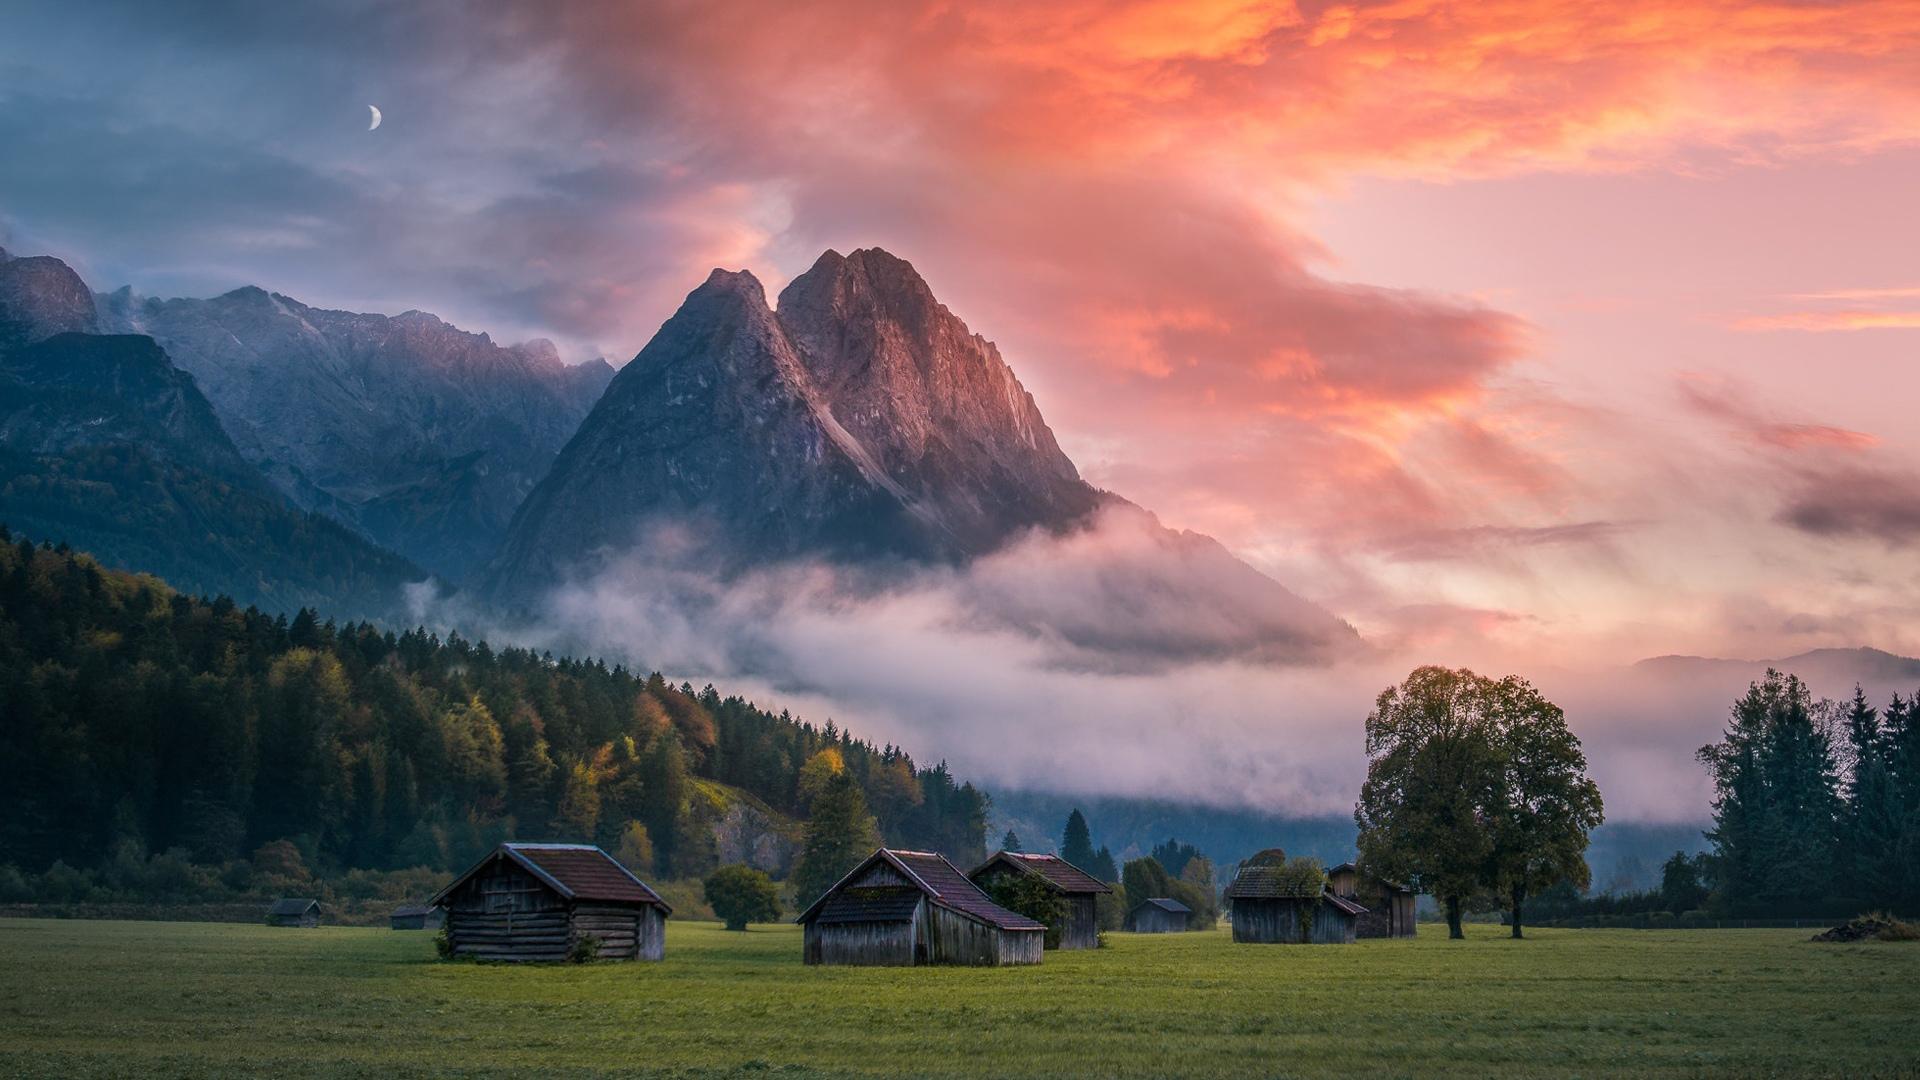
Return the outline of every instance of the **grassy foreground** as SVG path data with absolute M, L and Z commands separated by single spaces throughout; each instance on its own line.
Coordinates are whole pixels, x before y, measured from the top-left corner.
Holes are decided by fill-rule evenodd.
M 522 968 L 434 962 L 429 934 L 354 928 L 283 930 L 248 925 L 0 920 L 0 1075 L 730 1075 L 736 1073 L 973 1076 L 1676 1076 L 1733 1075 L 1920 1076 L 1920 944 L 1812 945 L 1804 931 L 1541 931 L 1512 943 L 1494 926 L 1469 926 L 1470 940 L 1450 943 L 1426 926 L 1420 939 L 1339 947 L 1234 946 L 1224 932 L 1166 936 L 1113 935 L 1106 951 L 1050 954 L 1039 969 L 805 969 L 797 929 L 774 926 L 731 935 L 713 924 L 671 923 L 665 963 Z

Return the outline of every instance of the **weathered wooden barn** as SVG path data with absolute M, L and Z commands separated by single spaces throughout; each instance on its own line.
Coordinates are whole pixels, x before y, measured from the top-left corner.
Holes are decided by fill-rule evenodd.
M 796 920 L 804 927 L 804 961 L 808 964 L 887 965 L 951 964 L 992 966 L 1041 963 L 1045 925 L 997 905 L 976 885 L 939 853 L 878 849 L 819 898 Z
M 1357 937 L 1416 937 L 1415 894 L 1402 885 L 1362 875 L 1355 863 L 1346 862 L 1327 871 L 1328 890 L 1366 907 L 1366 912 L 1356 918 Z
M 567 959 L 578 942 L 589 936 L 598 940 L 598 958 L 660 960 L 664 953 L 664 923 L 671 910 L 654 891 L 604 851 L 591 845 L 504 843 L 429 901 L 445 911 L 445 927 L 454 955 L 501 961 L 558 961 Z
M 1224 894 L 1230 904 L 1233 941 L 1244 943 L 1295 943 L 1336 944 L 1353 943 L 1356 937 L 1356 920 L 1367 911 L 1360 904 L 1323 887 L 1317 895 L 1301 895 L 1279 877 L 1280 866 L 1244 866 Z M 1307 916 L 1308 924 L 1303 937 L 1302 914 Z
M 1098 947 L 1097 896 L 1113 892 L 1109 886 L 1055 855 L 999 851 L 967 876 L 991 894 L 996 884 L 1011 877 L 1029 877 L 1041 882 L 1061 896 L 1066 904 L 1066 917 L 1059 936 L 1059 949 L 1089 949 Z
M 1124 918 L 1123 927 L 1127 931 L 1139 933 L 1154 933 L 1183 932 L 1188 929 L 1191 910 L 1187 905 L 1171 898 L 1149 898 L 1134 906 Z
M 321 916 L 321 906 L 317 900 L 308 898 L 281 898 L 273 902 L 266 914 L 267 925 L 285 927 L 318 927 Z
M 438 930 L 443 926 L 445 919 L 444 909 L 431 905 L 415 904 L 397 906 L 390 914 L 391 930 Z

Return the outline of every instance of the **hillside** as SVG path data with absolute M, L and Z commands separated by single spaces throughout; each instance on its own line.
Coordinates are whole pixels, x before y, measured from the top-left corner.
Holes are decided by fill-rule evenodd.
M 503 838 L 596 841 L 662 878 L 698 876 L 723 859 L 744 859 L 780 872 L 790 860 L 805 802 L 800 769 L 827 748 L 860 785 L 885 837 L 894 844 L 942 850 L 963 861 L 983 855 L 986 796 L 939 766 L 922 768 L 897 747 L 881 748 L 733 697 L 585 659 L 566 659 L 414 630 L 397 633 L 363 622 L 336 624 L 303 611 L 291 621 L 240 608 L 227 598 L 195 599 L 148 578 L 105 569 L 90 557 L 0 535 L 0 757 L 32 766 L 16 771 L 10 813 L 0 820 L 0 864 L 36 874 L 57 862 L 80 869 L 159 852 L 212 873 L 267 850 L 299 851 L 299 861 L 332 872 L 410 867 L 452 872 Z

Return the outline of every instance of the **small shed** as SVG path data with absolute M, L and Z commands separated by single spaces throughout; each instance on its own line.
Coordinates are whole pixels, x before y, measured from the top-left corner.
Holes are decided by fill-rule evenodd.
M 1357 918 L 1357 936 L 1361 938 L 1386 937 L 1416 937 L 1415 894 L 1403 885 L 1363 875 L 1355 863 L 1345 862 L 1327 872 L 1329 890 L 1361 905 L 1368 910 Z
M 1056 855 L 1009 852 L 1003 850 L 992 856 L 968 875 L 971 880 L 989 892 L 1000 882 L 1011 877 L 1032 877 L 1062 896 L 1066 905 L 1066 917 L 1059 936 L 1059 949 L 1089 949 L 1098 947 L 1097 896 L 1113 893 L 1110 887 Z
M 272 903 L 266 913 L 266 923 L 271 926 L 290 927 L 318 927 L 321 916 L 321 907 L 317 899 L 303 898 L 281 898 Z
M 664 954 L 664 922 L 672 910 L 654 891 L 603 850 L 592 845 L 504 843 L 429 901 L 445 911 L 445 928 L 454 955 L 501 961 L 564 961 L 584 936 L 598 939 L 598 958 L 660 960 Z
M 1041 963 L 1046 926 L 1000 906 L 939 853 L 878 849 L 819 898 L 795 920 L 804 927 L 803 959 L 806 964 L 881 965 L 906 966 L 929 964 L 992 966 Z
M 1171 898 L 1150 898 L 1134 906 L 1126 915 L 1123 924 L 1125 930 L 1138 933 L 1154 933 L 1183 932 L 1188 929 L 1191 910 L 1187 905 Z
M 390 915 L 391 928 L 395 930 L 438 930 L 443 926 L 445 919 L 444 909 L 435 906 L 422 904 L 407 904 L 395 908 Z
M 1244 866 L 1224 894 L 1230 903 L 1233 941 L 1243 943 L 1290 943 L 1343 944 L 1355 942 L 1357 918 L 1368 910 L 1354 901 L 1323 887 L 1318 895 L 1301 896 L 1279 877 L 1281 867 L 1269 865 Z M 1304 914 L 1307 924 L 1304 936 L 1301 929 Z

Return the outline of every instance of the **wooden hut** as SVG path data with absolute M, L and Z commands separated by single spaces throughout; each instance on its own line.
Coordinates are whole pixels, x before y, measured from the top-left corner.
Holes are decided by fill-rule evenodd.
M 1382 937 L 1416 937 L 1415 894 L 1402 885 L 1362 875 L 1355 863 L 1347 862 L 1333 868 L 1327 872 L 1329 890 L 1366 908 L 1366 912 L 1357 918 L 1357 936 L 1361 938 Z
M 1271 865 L 1245 866 L 1224 893 L 1230 904 L 1233 941 L 1244 943 L 1290 943 L 1343 944 L 1355 941 L 1357 918 L 1367 911 L 1363 906 L 1324 887 L 1317 895 L 1301 895 L 1279 877 L 1280 867 Z M 1302 932 L 1303 914 L 1308 922 L 1304 936 Z
M 1109 886 L 1055 855 L 1000 851 L 972 871 L 968 878 L 990 893 L 999 884 L 1010 879 L 1031 878 L 1039 881 L 1062 897 L 1066 906 L 1066 917 L 1059 936 L 1058 949 L 1089 949 L 1098 947 L 1097 896 L 1113 892 Z
M 430 905 L 420 904 L 409 904 L 396 907 L 390 914 L 391 930 L 438 930 L 443 926 L 445 919 L 444 909 Z
M 317 900 L 308 898 L 281 898 L 273 902 L 266 914 L 266 923 L 271 926 L 290 927 L 318 927 L 321 915 L 321 906 Z
M 1188 929 L 1191 909 L 1179 901 L 1169 898 L 1149 898 L 1134 906 L 1126 915 L 1123 924 L 1125 930 L 1138 933 L 1154 933 L 1183 932 Z
M 598 958 L 660 960 L 664 952 L 664 923 L 671 910 L 654 891 L 601 849 L 592 845 L 505 843 L 441 891 L 430 903 L 445 910 L 445 927 L 454 955 L 501 961 L 558 961 L 567 959 L 579 940 L 589 936 L 598 940 Z
M 797 920 L 804 928 L 803 958 L 806 964 L 886 965 L 950 964 L 991 966 L 1041 963 L 1046 926 L 995 904 L 976 884 L 938 853 L 878 849 L 819 898 Z

